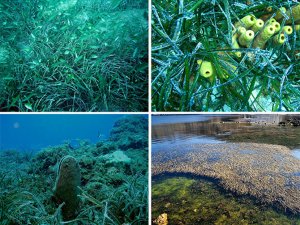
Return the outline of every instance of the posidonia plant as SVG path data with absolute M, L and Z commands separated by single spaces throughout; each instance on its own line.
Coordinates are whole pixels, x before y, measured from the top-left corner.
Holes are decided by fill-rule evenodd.
M 24 1 L 6 1 L 0 3 L 0 22 L 2 26 L 0 33 L 0 111 L 146 111 L 148 99 L 147 92 L 147 36 L 148 31 L 147 18 L 147 5 L 140 1 L 100 1 L 68 0 L 60 1 L 38 0 L 26 0 Z
M 300 96 L 299 83 L 299 56 L 300 42 L 298 9 L 300 4 L 293 1 L 234 1 L 178 0 L 160 1 L 154 0 L 152 9 L 152 111 L 299 111 L 299 100 Z M 269 34 L 268 28 L 272 30 Z

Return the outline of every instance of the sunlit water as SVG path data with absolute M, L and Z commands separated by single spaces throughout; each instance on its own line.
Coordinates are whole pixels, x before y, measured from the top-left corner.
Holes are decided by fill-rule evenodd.
M 218 140 L 217 138 L 213 137 L 209 137 L 204 135 L 198 136 L 191 135 L 178 133 L 168 138 L 165 138 L 153 140 L 152 145 L 152 152 L 156 152 L 158 150 L 162 148 L 165 148 L 177 144 L 175 145 L 181 144 L 179 145 L 194 144 L 212 144 L 223 143 L 226 141 Z
M 165 117 L 161 116 L 159 118 L 153 117 L 152 136 L 152 142 L 157 148 L 158 144 L 164 145 L 168 144 L 199 143 L 218 143 L 218 141 L 227 142 L 250 142 L 282 145 L 289 147 L 291 150 L 299 148 L 300 144 L 300 127 L 271 125 L 242 123 L 237 123 L 233 121 L 239 117 L 237 116 L 215 116 L 213 117 L 205 115 L 197 115 L 185 116 L 180 116 L 177 121 L 177 117 L 174 115 Z M 222 121 L 232 121 L 230 123 Z
M 271 220 L 276 224 L 296 224 L 300 223 L 298 216 L 294 217 L 287 216 L 285 212 L 279 211 L 271 206 L 262 205 L 250 198 L 233 195 L 223 190 L 223 192 L 216 183 L 201 179 L 189 178 L 190 177 L 183 178 L 178 175 L 173 175 L 173 179 L 166 177 L 154 177 L 152 186 L 154 191 L 152 191 L 153 200 L 152 213 L 153 218 L 164 212 L 168 214 L 169 222 L 173 224 L 227 224 L 238 223 L 242 221 L 252 224 L 258 221 L 267 223 Z M 289 126 L 284 127 L 271 124 L 272 125 L 241 123 L 235 123 L 233 120 L 239 116 L 217 116 L 211 117 L 208 115 L 201 116 L 197 115 L 185 116 L 178 116 L 173 115 L 164 117 L 154 118 L 152 128 L 152 153 L 166 149 L 171 149 L 175 146 L 185 146 L 191 144 L 212 144 L 234 142 L 250 142 L 283 145 L 289 147 L 292 153 L 296 158 L 300 159 L 300 128 Z M 260 154 L 260 152 L 244 149 L 242 154 Z M 229 123 L 223 121 L 223 120 L 232 121 Z
M 292 153 L 293 155 L 294 156 L 298 159 L 300 160 L 300 149 L 294 149 Z

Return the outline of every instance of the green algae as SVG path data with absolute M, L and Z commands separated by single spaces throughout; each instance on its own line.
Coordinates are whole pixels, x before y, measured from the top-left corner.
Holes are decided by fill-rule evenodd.
M 207 179 L 198 177 L 176 176 L 165 176 L 155 177 L 152 184 L 152 220 L 162 213 L 167 213 L 169 224 L 266 224 L 281 224 L 300 224 L 300 218 L 285 214 L 265 205 L 258 204 L 255 200 L 245 196 L 240 196 L 238 197 L 229 192 L 223 190 L 212 181 Z

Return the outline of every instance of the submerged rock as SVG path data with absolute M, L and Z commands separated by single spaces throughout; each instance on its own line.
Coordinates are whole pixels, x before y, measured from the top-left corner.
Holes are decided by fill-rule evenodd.
M 56 202 L 60 204 L 64 203 L 62 210 L 63 219 L 66 220 L 74 219 L 78 213 L 79 209 L 80 200 L 78 196 L 80 183 L 81 178 L 79 165 L 74 157 L 68 155 L 68 156 L 63 157 L 60 163 L 59 168 L 58 174 L 56 182 L 54 189 L 54 198 Z
M 147 131 L 148 127 L 148 120 L 143 116 L 127 116 L 117 121 L 111 131 L 109 140 L 112 142 L 116 143 L 116 144 L 121 150 L 136 149 L 146 148 L 148 145 Z
M 48 174 L 53 172 L 54 173 L 53 169 L 60 159 L 70 153 L 70 151 L 65 145 L 61 145 L 61 146 L 48 147 L 37 153 L 33 158 L 33 163 L 31 167 L 31 171 L 40 174 Z
M 131 159 L 122 151 L 118 150 L 116 151 L 111 154 L 106 155 L 106 160 L 107 158 L 108 162 L 113 163 L 117 163 L 121 162 L 122 163 L 130 163 L 131 161 Z

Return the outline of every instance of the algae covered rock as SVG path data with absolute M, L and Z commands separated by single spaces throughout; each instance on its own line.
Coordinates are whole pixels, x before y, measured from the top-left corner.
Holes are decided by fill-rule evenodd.
M 114 151 L 117 149 L 117 145 L 113 142 L 107 141 L 101 141 L 96 144 L 96 148 L 92 151 L 94 156 L 104 155 Z
M 46 148 L 39 152 L 37 154 L 33 159 L 33 163 L 31 167 L 31 172 L 34 172 L 40 174 L 46 174 L 53 173 L 54 175 L 53 169 L 57 163 L 58 163 L 61 158 L 69 154 L 69 152 L 70 152 L 68 147 L 64 145 L 59 146 Z
M 56 182 L 54 189 L 54 198 L 56 202 L 60 204 L 64 203 L 62 210 L 63 219 L 66 220 L 74 219 L 78 212 L 79 208 L 80 200 L 78 196 L 80 183 L 81 178 L 79 165 L 74 157 L 68 155 L 62 158 L 59 167 L 58 174 Z
M 122 151 L 118 150 L 110 154 L 106 155 L 106 158 L 109 163 L 130 163 L 131 161 L 131 159 Z
M 137 149 L 144 148 L 148 146 L 148 140 L 147 136 L 148 126 L 148 120 L 143 116 L 127 116 L 115 122 L 114 126 L 111 131 L 109 140 L 116 143 L 121 150 L 126 150 L 131 148 L 133 149 Z

